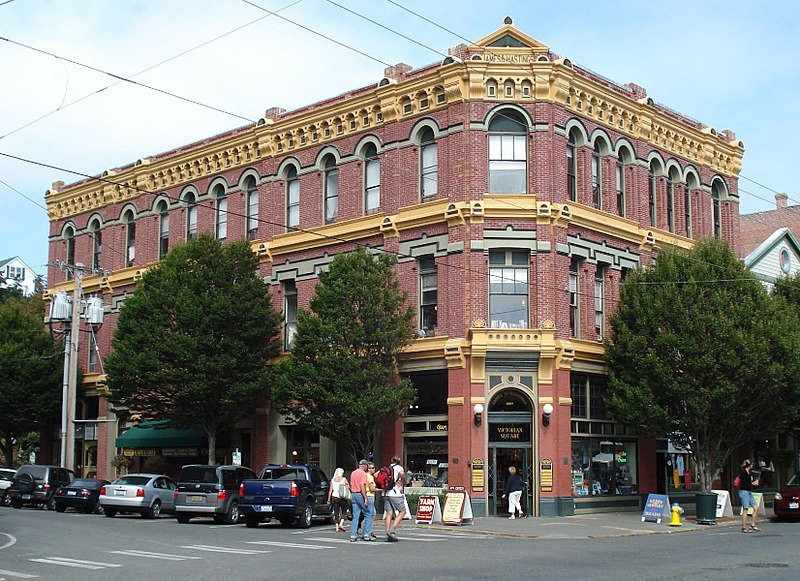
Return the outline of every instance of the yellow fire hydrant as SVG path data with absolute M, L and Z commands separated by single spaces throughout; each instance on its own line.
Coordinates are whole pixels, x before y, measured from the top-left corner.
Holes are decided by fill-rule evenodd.
M 684 511 L 677 502 L 672 504 L 671 519 L 669 526 L 682 526 L 681 522 L 680 517 L 684 512 Z

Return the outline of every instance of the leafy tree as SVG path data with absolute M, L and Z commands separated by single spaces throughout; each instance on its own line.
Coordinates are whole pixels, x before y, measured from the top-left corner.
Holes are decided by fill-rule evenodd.
M 667 437 L 689 448 L 697 460 L 703 490 L 708 491 L 734 450 L 754 438 L 777 432 L 783 423 L 792 418 L 800 402 L 800 334 L 796 320 L 749 272 L 723 241 L 698 242 L 690 252 L 668 249 L 661 251 L 652 267 L 629 274 L 622 287 L 620 302 L 611 319 L 613 332 L 606 346 L 606 358 L 611 372 L 608 405 L 613 416 L 645 435 Z
M 55 342 L 43 325 L 44 303 L 40 294 L 27 298 L 14 289 L 0 293 L 0 448 L 6 465 L 11 466 L 14 460 L 14 444 L 33 432 L 47 433 L 58 423 L 61 403 L 63 368 L 63 343 Z
M 216 437 L 220 431 L 268 400 L 271 380 L 268 360 L 279 352 L 278 336 L 280 316 L 273 308 L 267 284 L 257 275 L 258 260 L 245 240 L 223 244 L 210 236 L 204 235 L 175 249 L 160 263 L 145 274 L 133 294 L 124 302 L 112 341 L 113 351 L 105 361 L 110 401 L 145 420 L 168 420 L 173 426 L 201 425 L 209 440 L 208 462 L 215 463 Z
M 291 356 L 281 364 L 274 394 L 275 403 L 300 426 L 333 439 L 354 459 L 365 458 L 374 448 L 384 426 L 398 417 L 416 399 L 415 391 L 409 380 L 400 380 L 397 370 L 397 354 L 414 339 L 413 309 L 406 306 L 407 293 L 403 292 L 392 270 L 394 259 L 385 253 L 375 257 L 363 248 L 350 253 L 337 255 L 327 272 L 321 273 L 310 305 L 311 311 L 300 310 Z

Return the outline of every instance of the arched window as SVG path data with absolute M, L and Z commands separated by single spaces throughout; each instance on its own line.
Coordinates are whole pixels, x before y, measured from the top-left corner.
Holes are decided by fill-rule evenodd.
M 167 202 L 162 200 L 157 204 L 157 211 L 159 215 L 159 259 L 163 259 L 169 252 L 169 233 L 170 229 L 168 207 Z
M 247 192 L 247 217 L 246 221 L 247 235 L 247 240 L 254 240 L 258 238 L 259 193 L 256 187 L 256 180 L 252 177 L 248 177 L 245 181 L 245 189 Z
M 718 239 L 722 239 L 722 225 L 721 204 L 721 200 L 724 196 L 724 188 L 722 182 L 719 180 L 715 180 L 712 185 L 711 207 L 712 213 L 712 232 L 714 237 Z
M 93 242 L 92 265 L 92 270 L 99 270 L 101 267 L 102 239 L 102 234 L 99 220 L 93 220 L 90 226 L 90 230 Z
M 67 227 L 65 231 L 66 243 L 66 263 L 71 266 L 75 264 L 75 230 L 71 227 Z M 66 280 L 71 280 L 73 275 L 71 269 L 66 269 Z
M 668 231 L 675 233 L 675 186 L 680 180 L 679 174 L 676 168 L 672 167 L 669 172 L 667 186 L 667 213 Z
M 286 222 L 287 230 L 291 231 L 297 228 L 300 222 L 300 184 L 296 166 L 289 166 L 286 171 Z
M 369 143 L 364 149 L 363 157 L 365 162 L 364 185 L 364 201 L 366 214 L 372 214 L 378 212 L 380 207 L 380 162 L 378 158 L 377 149 L 373 143 Z
M 592 156 L 591 169 L 593 205 L 595 209 L 602 209 L 602 199 L 603 195 L 602 188 L 602 173 L 601 158 L 602 154 L 601 147 L 601 141 L 596 141 Z
M 686 235 L 689 239 L 693 237 L 692 216 L 692 204 L 691 191 L 697 188 L 697 180 L 694 174 L 688 174 L 686 182 L 686 187 L 684 197 L 684 206 L 686 230 Z
M 527 124 L 518 112 L 505 110 L 493 117 L 489 125 L 489 193 L 513 193 L 522 194 L 527 193 Z
M 123 219 L 126 229 L 126 251 L 125 255 L 126 261 L 126 267 L 129 267 L 133 265 L 135 258 L 135 238 L 136 234 L 135 229 L 136 227 L 134 219 L 134 214 L 132 210 L 127 210 L 124 215 Z
M 567 183 L 568 197 L 570 201 L 577 201 L 577 154 L 575 133 L 570 131 L 568 138 L 566 150 L 566 159 Z
M 197 229 L 198 211 L 196 203 L 196 196 L 192 193 L 188 193 L 184 199 L 187 206 L 186 237 L 186 241 L 194 240 L 197 236 Z
M 228 204 L 226 188 L 222 184 L 218 184 L 214 189 L 214 197 L 216 201 L 215 232 L 217 240 L 225 240 L 227 236 Z
M 420 185 L 421 199 L 425 201 L 433 198 L 438 193 L 438 147 L 435 141 L 433 130 L 429 127 L 424 129 L 420 136 Z
M 648 182 L 648 197 L 649 209 L 650 227 L 656 227 L 657 214 L 656 197 L 657 186 L 656 173 L 656 161 L 651 161 L 649 165 Z
M 324 219 L 326 224 L 335 222 L 338 216 L 339 194 L 339 172 L 336 163 L 336 158 L 332 155 L 327 155 L 324 164 L 325 169 L 324 190 Z
M 616 165 L 616 184 L 617 206 L 617 211 L 618 215 L 624 217 L 626 214 L 626 190 L 625 167 L 630 161 L 629 154 L 626 149 L 620 148 Z

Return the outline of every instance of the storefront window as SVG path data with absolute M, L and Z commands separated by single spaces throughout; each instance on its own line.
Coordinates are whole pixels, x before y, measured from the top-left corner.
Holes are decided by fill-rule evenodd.
M 572 488 L 573 496 L 588 496 L 638 494 L 638 480 L 637 476 L 638 458 L 636 441 L 614 440 L 605 440 L 597 438 L 572 438 Z
M 407 474 L 407 482 L 409 486 L 440 487 L 447 484 L 448 460 L 447 450 L 448 452 L 447 436 L 441 437 L 415 438 L 408 438 L 405 442 L 405 458 Z
M 307 430 L 296 427 L 287 427 L 287 455 L 286 453 L 287 463 L 296 464 L 319 464 L 320 460 L 320 439 L 319 435 Z

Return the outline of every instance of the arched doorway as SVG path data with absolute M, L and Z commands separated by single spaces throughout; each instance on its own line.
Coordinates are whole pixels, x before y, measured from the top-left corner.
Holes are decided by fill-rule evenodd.
M 526 394 L 516 389 L 504 389 L 491 397 L 488 412 L 488 440 L 489 462 L 488 473 L 489 497 L 487 501 L 489 515 L 507 515 L 508 509 L 507 498 L 503 498 L 509 466 L 515 466 L 526 486 L 522 498 L 522 508 L 526 515 L 535 515 L 536 511 L 532 496 L 534 455 L 533 457 L 532 403 Z

